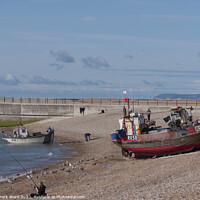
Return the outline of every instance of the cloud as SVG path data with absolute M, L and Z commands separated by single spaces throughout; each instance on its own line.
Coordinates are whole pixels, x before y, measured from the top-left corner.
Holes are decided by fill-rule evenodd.
M 96 18 L 87 16 L 80 19 L 83 21 L 92 21 L 96 20 Z
M 0 84 L 5 85 L 14 86 L 19 84 L 20 83 L 22 82 L 15 77 L 15 76 L 8 73 L 5 75 L 1 75 L 0 78 Z
M 59 61 L 65 63 L 74 63 L 75 61 L 73 57 L 69 55 L 70 54 L 66 51 L 57 49 L 53 49 L 51 50 L 50 51 L 50 55 L 54 56 L 56 59 L 56 61 Z
M 29 1 L 36 2 L 53 2 L 58 0 L 31 0 Z
M 155 86 L 160 87 L 161 87 L 165 86 L 165 82 L 155 81 Z
M 49 65 L 52 67 L 54 67 L 58 70 L 56 71 L 59 71 L 65 67 L 63 66 L 65 65 L 61 64 L 54 63 Z
M 97 58 L 92 57 L 88 57 L 86 58 L 82 58 L 81 61 L 84 65 L 84 67 L 87 67 L 93 69 L 101 69 L 110 68 L 110 66 L 107 62 L 103 57 L 95 57 Z
M 147 85 L 151 85 L 153 84 L 145 80 L 142 80 L 144 84 L 145 83 Z
M 148 17 L 160 18 L 173 19 L 188 20 L 199 20 L 200 18 L 200 16 L 196 16 L 182 15 L 141 15 L 145 17 L 146 17 L 150 18 Z
M 57 79 L 52 80 L 47 78 L 44 78 L 40 76 L 34 76 L 34 77 L 29 80 L 29 81 L 31 84 L 44 85 L 76 85 L 78 84 L 72 81 L 69 82 L 65 81 L 55 80 Z
M 131 55 L 125 55 L 125 58 L 130 59 L 132 60 L 133 58 L 133 56 Z
M 150 82 L 146 80 L 142 80 L 142 82 L 146 85 L 154 86 L 161 87 L 165 86 L 165 82 L 155 81 L 154 82 Z
M 182 65 L 180 63 L 176 62 L 174 63 L 178 66 Z
M 104 81 L 100 80 L 95 81 L 89 80 L 82 80 L 84 81 L 80 81 L 79 84 L 83 86 L 94 86 L 107 85 L 108 83 Z
M 53 79 L 55 80 L 53 80 L 39 76 L 34 76 L 33 78 L 29 79 L 29 83 L 31 84 L 38 85 L 58 85 L 75 86 L 97 86 L 106 85 L 110 84 L 106 82 L 101 80 L 91 81 L 93 80 L 83 80 L 78 82 L 70 81 L 64 81 Z
M 199 84 L 200 82 L 200 80 L 196 80 L 192 82 L 197 83 Z
M 133 72 L 133 73 L 138 72 L 144 72 L 149 73 L 153 75 L 155 75 L 155 73 L 159 75 L 162 74 L 167 75 L 165 74 L 178 75 L 186 75 L 190 74 L 195 75 L 200 74 L 200 70 L 178 70 L 168 69 L 170 70 L 166 69 L 156 69 L 152 68 L 148 69 L 142 68 L 138 69 L 138 68 L 133 69 L 123 68 L 124 69 L 120 68 L 111 68 L 109 69 L 98 69 L 100 70 L 113 71 L 126 72 L 130 72 L 128 73 Z
M 197 41 L 195 42 L 182 40 L 168 39 L 164 39 L 152 37 L 142 37 L 133 35 L 113 34 L 97 34 L 79 33 L 73 33 L 72 37 L 73 36 L 85 39 L 90 39 L 107 40 L 111 41 L 113 40 L 118 42 L 120 41 L 124 41 L 140 43 L 141 46 L 141 43 L 145 44 L 162 45 L 173 46 L 174 48 L 174 45 L 182 47 L 184 46 L 188 46 L 199 47 L 199 43 Z

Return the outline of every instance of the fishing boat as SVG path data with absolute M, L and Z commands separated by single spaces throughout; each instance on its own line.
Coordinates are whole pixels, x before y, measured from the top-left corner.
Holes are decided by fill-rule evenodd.
M 191 111 L 192 107 L 190 109 L 190 114 L 187 108 L 178 107 L 171 109 L 171 114 L 163 119 L 167 124 L 166 128 L 156 127 L 155 121 L 149 121 L 145 119 L 144 114 L 134 113 L 130 113 L 126 114 L 126 109 L 124 106 L 123 113 L 123 118 L 119 120 L 120 126 L 120 130 L 118 130 L 114 133 L 111 134 L 111 139 L 113 143 L 119 146 L 122 150 L 122 154 L 127 157 L 132 155 L 134 153 L 135 157 L 148 156 L 160 156 L 179 153 L 188 152 L 200 148 L 200 120 L 192 121 Z
M 8 144 L 49 144 L 53 143 L 54 139 L 54 129 L 49 127 L 47 130 L 47 134 L 43 134 L 40 132 L 33 133 L 29 133 L 26 127 L 18 127 L 18 128 L 13 130 L 13 134 L 11 135 L 5 134 L 5 135 L 2 139 L 6 140 Z

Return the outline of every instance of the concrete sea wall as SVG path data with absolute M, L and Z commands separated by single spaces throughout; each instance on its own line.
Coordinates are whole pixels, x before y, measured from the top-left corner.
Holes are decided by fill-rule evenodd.
M 80 108 L 84 107 L 85 109 L 84 115 L 85 114 L 96 113 L 100 113 L 102 109 L 103 111 L 107 110 L 110 106 L 96 105 L 89 105 L 75 104 L 77 105 L 69 104 L 36 104 L 16 103 L 0 103 L 0 115 L 21 116 L 42 116 L 46 117 L 57 116 L 62 116 L 71 117 L 75 116 L 80 115 Z
M 111 101 L 105 103 L 105 105 L 101 100 L 100 103 L 88 102 L 86 104 L 85 100 L 84 103 L 76 102 L 78 103 L 73 103 L 63 104 L 63 102 L 59 104 L 57 103 L 49 103 L 48 101 L 48 104 L 44 102 L 36 103 L 25 103 L 1 102 L 0 105 L 0 117 L 5 116 L 10 116 L 26 117 L 30 116 L 37 117 L 42 117 L 46 118 L 54 116 L 62 116 L 69 117 L 80 116 L 80 108 L 85 108 L 85 110 L 84 114 L 99 113 L 103 110 L 106 112 L 114 111 L 121 111 L 122 113 L 123 105 L 127 107 L 127 103 L 123 102 L 121 102 L 117 106 L 115 102 L 113 105 Z M 144 113 L 146 112 L 148 108 L 150 108 L 152 112 L 156 112 L 170 110 L 171 107 L 179 106 L 177 105 L 162 105 L 154 104 L 149 100 L 146 104 L 144 103 L 136 104 L 130 103 L 130 109 L 138 112 L 142 112 Z M 200 106 L 195 104 L 192 104 L 192 105 L 194 109 L 193 114 L 195 115 L 199 115 L 200 117 Z M 186 104 L 188 105 L 181 105 L 184 107 L 190 107 L 189 103 Z

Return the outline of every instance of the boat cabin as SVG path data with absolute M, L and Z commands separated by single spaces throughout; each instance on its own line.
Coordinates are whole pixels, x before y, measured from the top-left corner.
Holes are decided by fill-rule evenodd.
M 145 119 L 143 114 L 133 113 L 132 114 L 131 112 L 130 117 L 126 117 L 123 119 L 119 119 L 120 129 L 121 129 L 125 128 L 126 130 L 126 135 L 128 136 L 141 134 L 141 129 L 142 131 L 145 127 Z
M 150 137 L 155 139 L 156 136 L 150 136 L 149 134 L 153 134 L 158 133 L 155 135 L 162 134 L 163 138 L 165 134 L 167 138 L 168 137 L 171 137 L 170 132 L 174 131 L 178 133 L 185 134 L 187 134 L 187 128 L 191 127 L 192 125 L 192 119 L 191 112 L 189 116 L 189 114 L 186 108 L 178 107 L 171 109 L 171 115 L 164 118 L 163 120 L 167 123 L 168 123 L 168 128 L 156 127 L 156 122 L 151 120 L 151 121 L 145 119 L 144 114 L 140 114 L 136 112 L 134 113 L 130 113 L 126 116 L 126 109 L 124 112 L 125 114 L 123 118 L 119 119 L 120 129 L 120 130 L 123 129 L 123 134 L 120 136 L 122 137 L 126 135 L 128 140 L 136 140 L 140 139 L 143 140 L 144 138 L 148 138 Z M 176 133 L 173 133 L 175 138 Z M 149 136 L 147 136 L 148 133 Z
M 30 136 L 29 135 L 28 130 L 27 132 L 27 128 L 23 127 L 18 127 L 18 128 L 13 130 L 13 134 L 14 138 L 22 138 Z

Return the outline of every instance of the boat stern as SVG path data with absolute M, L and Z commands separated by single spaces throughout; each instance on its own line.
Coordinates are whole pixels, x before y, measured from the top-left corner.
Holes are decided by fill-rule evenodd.
M 45 135 L 44 139 L 43 144 L 52 144 L 54 140 L 54 129 L 49 128 L 48 132 L 50 132 L 46 135 Z

